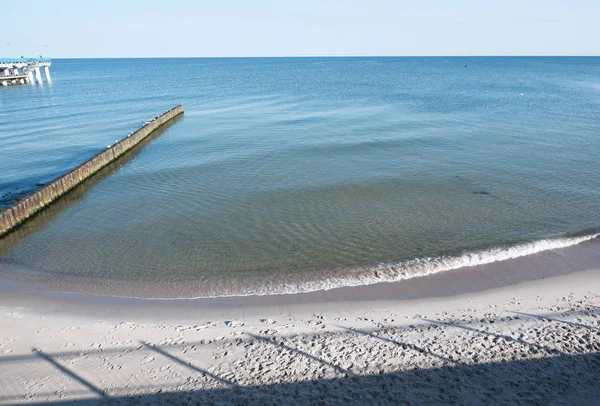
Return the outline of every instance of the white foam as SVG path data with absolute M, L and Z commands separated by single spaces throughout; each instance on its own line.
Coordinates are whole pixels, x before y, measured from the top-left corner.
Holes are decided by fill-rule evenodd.
M 545 239 L 528 243 L 520 244 L 511 247 L 495 248 L 467 253 L 460 256 L 426 257 L 400 263 L 387 264 L 383 263 L 368 269 L 349 271 L 360 277 L 338 279 L 329 281 L 324 287 L 317 290 L 326 290 L 346 286 L 355 286 L 368 285 L 383 282 L 393 282 L 426 276 L 456 269 L 481 265 L 518 258 L 546 251 L 568 247 L 597 238 L 600 234 L 594 234 L 586 236 L 555 239 Z
M 461 268 L 488 264 L 517 258 L 535 254 L 541 252 L 568 247 L 597 238 L 600 234 L 593 234 L 584 236 L 554 239 L 545 239 L 517 245 L 511 247 L 495 248 L 472 252 L 457 256 L 428 257 L 397 263 L 382 263 L 372 267 L 350 269 L 342 276 L 321 281 L 317 281 L 292 285 L 287 285 L 276 288 L 272 287 L 260 292 L 252 292 L 222 296 L 268 295 L 279 294 L 295 294 L 353 286 L 361 286 L 384 282 L 394 282 L 431 275 Z
M 260 296 L 304 293 L 318 291 L 324 291 L 343 287 L 362 286 L 385 282 L 396 282 L 435 274 L 461 268 L 488 264 L 517 258 L 535 254 L 540 252 L 563 248 L 571 246 L 600 237 L 600 233 L 576 237 L 547 239 L 501 248 L 494 248 L 467 253 L 457 256 L 426 257 L 398 263 L 382 263 L 372 267 L 341 269 L 336 272 L 338 276 L 327 279 L 293 284 L 279 284 L 273 279 L 268 283 L 259 288 L 254 286 L 247 286 L 246 289 L 223 293 L 218 287 L 214 293 L 195 297 L 173 297 L 169 298 L 110 295 L 116 298 L 132 298 L 144 300 L 190 300 L 206 298 L 252 296 Z

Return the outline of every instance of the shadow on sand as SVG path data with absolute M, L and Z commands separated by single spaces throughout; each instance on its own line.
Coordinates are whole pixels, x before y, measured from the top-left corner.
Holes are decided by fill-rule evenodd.
M 414 352 L 438 362 L 437 366 L 425 369 L 407 364 L 408 360 L 400 359 L 397 372 L 364 372 L 344 368 L 322 352 L 297 348 L 284 339 L 251 334 L 230 341 L 243 347 L 256 343 L 273 347 L 309 362 L 321 369 L 331 370 L 336 376 L 320 379 L 306 379 L 301 375 L 296 375 L 287 383 L 258 385 L 261 379 L 259 374 L 254 384 L 238 383 L 232 375 L 222 377 L 217 370 L 195 365 L 182 348 L 204 344 L 204 340 L 170 345 L 154 345 L 142 341 L 138 344 L 110 349 L 96 349 L 84 351 L 46 352 L 32 348 L 32 354 L 0 355 L 0 367 L 4 368 L 5 376 L 0 376 L 0 403 L 12 404 L 28 400 L 23 393 L 17 393 L 6 372 L 21 369 L 26 374 L 37 369 L 45 369 L 73 383 L 65 394 L 72 400 L 59 400 L 61 394 L 49 384 L 40 387 L 34 397 L 42 404 L 66 405 L 139 404 L 243 405 L 250 404 L 270 405 L 289 404 L 475 404 L 572 404 L 583 405 L 600 404 L 600 332 L 589 332 L 590 326 L 580 323 L 571 323 L 572 333 L 588 334 L 588 353 L 580 353 L 568 343 L 561 351 L 528 341 L 461 323 L 427 320 L 426 328 L 460 329 L 474 336 L 493 337 L 499 340 L 517 343 L 536 351 L 534 358 L 479 364 L 463 363 L 436 353 L 424 344 L 418 345 L 387 337 L 407 331 L 406 327 L 388 327 L 372 331 L 347 329 L 333 334 L 342 342 L 358 335 L 369 339 L 361 349 L 369 350 L 368 346 L 378 343 Z M 95 367 L 84 369 L 80 364 L 76 373 L 74 360 L 83 359 L 90 355 L 124 357 L 135 353 L 139 356 L 164 357 L 182 368 L 187 384 L 177 386 L 166 381 L 148 382 L 131 387 L 117 373 L 111 377 L 120 386 L 107 389 L 100 387 L 110 378 L 111 372 L 101 372 Z M 526 315 L 543 319 L 551 323 L 564 324 L 564 314 Z M 594 310 L 580 313 L 596 318 L 599 314 Z M 508 320 L 500 318 L 494 320 L 495 327 Z M 44 397 L 54 397 L 52 402 L 40 402 Z M 121 395 L 134 392 L 145 393 L 138 395 Z M 207 389 L 192 389 L 201 386 Z M 281 374 L 286 375 L 284 366 Z
M 470 366 L 462 365 L 431 370 L 422 370 L 366 376 L 352 376 L 347 378 L 289 383 L 267 386 L 234 387 L 218 389 L 164 393 L 158 388 L 157 393 L 137 396 L 111 397 L 101 396 L 93 399 L 51 402 L 56 405 L 144 404 L 195 404 L 199 405 L 222 404 L 242 405 L 249 404 L 447 404 L 574 404 L 585 405 L 600 404 L 600 387 L 597 382 L 600 377 L 600 354 L 589 354 Z M 576 374 L 589 379 L 583 379 L 576 385 L 566 384 L 562 379 L 565 374 Z M 552 391 L 540 394 L 539 387 L 552 387 Z

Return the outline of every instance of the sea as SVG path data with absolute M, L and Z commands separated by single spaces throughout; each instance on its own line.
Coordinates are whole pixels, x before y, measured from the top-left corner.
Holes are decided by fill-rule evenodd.
M 417 278 L 464 267 L 516 258 L 596 239 L 600 230 L 600 57 L 327 57 L 310 58 L 54 59 L 51 67 L 52 83 L 0 88 L 0 208 L 4 208 L 107 147 L 170 108 L 183 103 L 186 114 L 145 143 L 0 241 L 0 264 L 18 266 L 19 272 L 59 281 L 106 286 L 105 295 L 118 294 L 120 286 L 152 286 L 151 297 L 174 298 L 262 295 L 305 292 Z

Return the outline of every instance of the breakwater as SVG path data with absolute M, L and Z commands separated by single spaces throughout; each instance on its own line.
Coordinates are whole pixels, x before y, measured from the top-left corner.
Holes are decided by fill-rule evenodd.
M 139 129 L 91 158 L 70 171 L 62 175 L 36 191 L 15 202 L 12 206 L 0 211 L 0 238 L 6 234 L 38 212 L 51 204 L 65 194 L 109 164 L 113 162 L 140 143 L 156 130 L 184 112 L 183 106 L 179 105 L 148 122 Z

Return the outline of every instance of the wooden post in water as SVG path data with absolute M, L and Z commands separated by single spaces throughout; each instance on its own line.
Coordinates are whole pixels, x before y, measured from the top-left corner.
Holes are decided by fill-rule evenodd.
M 138 130 L 102 151 L 72 170 L 62 175 L 38 190 L 26 196 L 0 212 L 0 238 L 4 235 L 53 202 L 101 169 L 121 156 L 139 143 L 160 127 L 166 124 L 174 118 L 184 113 L 183 105 L 179 105 L 148 122 Z

